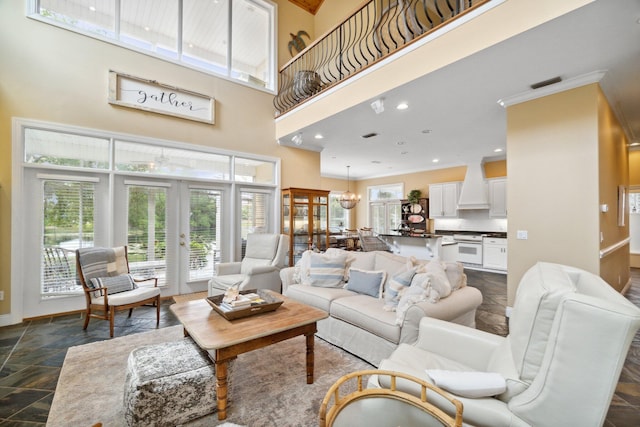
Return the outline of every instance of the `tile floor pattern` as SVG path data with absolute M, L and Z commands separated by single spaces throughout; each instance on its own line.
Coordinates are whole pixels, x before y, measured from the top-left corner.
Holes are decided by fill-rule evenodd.
M 83 331 L 81 315 L 77 314 L 29 321 L 20 324 L 0 328 L 0 426 L 33 427 L 45 425 L 60 371 L 68 347 L 109 339 L 108 322 L 92 319 L 87 331 Z M 640 425 L 640 332 L 633 342 L 605 423 L 605 427 L 623 427 Z M 501 335 L 508 334 L 508 324 L 504 315 L 506 303 L 506 275 L 467 270 L 469 284 L 478 288 L 483 292 L 484 301 L 477 313 L 477 328 Z M 142 307 L 134 310 L 132 317 L 128 318 L 126 312 L 117 314 L 115 336 L 121 336 L 155 329 L 155 308 Z M 162 302 L 160 328 L 179 324 L 168 308 L 174 302 L 170 299 Z M 632 269 L 633 286 L 626 296 L 640 307 L 640 269 Z

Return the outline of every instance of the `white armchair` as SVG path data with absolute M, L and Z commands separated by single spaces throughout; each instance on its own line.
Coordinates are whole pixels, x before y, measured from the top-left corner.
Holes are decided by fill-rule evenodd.
M 421 320 L 418 341 L 414 345 L 401 344 L 391 356 L 380 364 L 379 369 L 398 371 L 431 381 L 426 369 L 478 373 L 499 373 L 506 381 L 506 390 L 497 396 L 467 397 L 452 392 L 464 405 L 463 418 L 465 425 L 494 427 L 509 426 L 601 426 L 604 422 L 630 344 L 640 325 L 640 310 L 599 277 L 586 271 L 556 264 L 538 263 L 523 276 L 518 289 L 513 311 L 509 321 L 510 335 L 503 337 L 427 317 Z M 372 376 L 368 384 L 372 387 L 384 385 L 382 380 Z M 476 384 L 472 394 L 482 393 L 483 384 Z
M 233 285 L 240 290 L 249 289 L 268 289 L 281 293 L 280 271 L 285 265 L 286 254 L 288 249 L 288 235 L 253 233 L 247 236 L 245 256 L 241 262 L 220 263 L 216 265 L 216 274 L 209 282 L 208 296 L 213 296 L 222 294 Z

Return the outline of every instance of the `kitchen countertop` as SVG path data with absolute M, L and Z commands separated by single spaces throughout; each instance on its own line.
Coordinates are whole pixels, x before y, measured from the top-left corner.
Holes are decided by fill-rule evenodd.
M 438 235 L 466 234 L 471 235 L 483 235 L 487 237 L 500 238 L 507 238 L 507 233 L 505 232 L 478 231 L 463 230 L 435 230 Z

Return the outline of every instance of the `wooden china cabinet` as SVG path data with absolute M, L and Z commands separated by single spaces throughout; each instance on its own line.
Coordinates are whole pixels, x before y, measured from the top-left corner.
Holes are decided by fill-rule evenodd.
M 325 190 L 294 188 L 282 189 L 282 223 L 281 233 L 289 236 L 289 245 L 287 257 L 289 266 L 293 266 L 301 257 L 305 250 L 317 248 L 322 251 L 326 250 L 329 246 L 329 191 Z

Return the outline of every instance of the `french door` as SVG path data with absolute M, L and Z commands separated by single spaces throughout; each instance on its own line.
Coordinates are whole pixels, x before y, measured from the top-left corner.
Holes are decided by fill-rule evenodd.
M 214 275 L 214 265 L 229 248 L 224 242 L 229 240 L 222 229 L 227 191 L 225 187 L 215 187 L 200 183 L 168 179 L 129 179 L 123 175 L 115 178 L 115 195 L 114 204 L 116 215 L 114 219 L 114 233 L 117 245 L 128 245 L 130 269 L 135 276 L 158 277 L 160 284 L 172 294 L 182 294 L 207 290 L 207 281 Z

